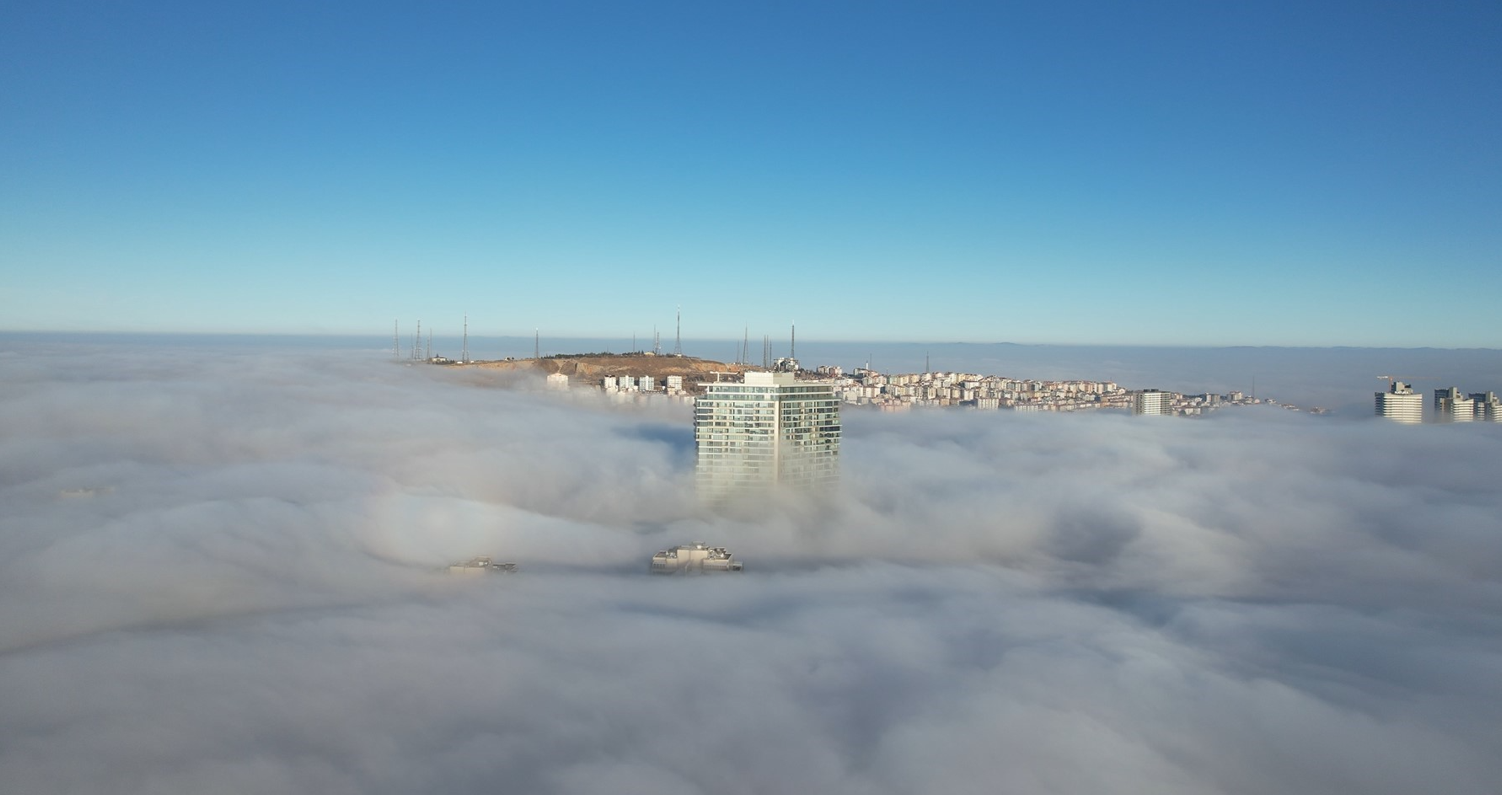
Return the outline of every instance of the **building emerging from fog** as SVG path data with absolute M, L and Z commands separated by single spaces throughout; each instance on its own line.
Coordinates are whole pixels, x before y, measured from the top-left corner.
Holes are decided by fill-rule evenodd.
M 780 486 L 812 488 L 833 484 L 838 478 L 838 461 L 841 432 L 838 401 L 830 383 L 798 381 L 792 372 L 750 372 L 741 383 L 703 383 L 704 393 L 695 400 L 696 477 L 700 495 L 712 498 L 738 492 Z
M 650 564 L 650 571 L 654 573 L 668 574 L 692 571 L 742 571 L 742 563 L 734 558 L 724 547 L 710 547 L 702 542 L 685 545 L 680 545 L 654 554 Z
M 1391 381 L 1388 391 L 1375 393 L 1375 415 L 1400 423 L 1413 424 L 1421 423 L 1423 418 L 1423 396 L 1412 390 L 1411 386 L 1401 381 Z
M 1167 415 L 1171 413 L 1171 394 L 1157 389 L 1146 389 L 1133 393 L 1133 414 L 1153 416 Z
M 1462 395 L 1457 387 L 1435 390 L 1433 407 L 1435 412 L 1436 422 L 1468 422 L 1473 420 L 1475 402 L 1470 396 Z
M 1473 405 L 1473 418 L 1477 421 L 1502 422 L 1502 402 L 1494 392 L 1489 391 L 1480 393 L 1471 393 L 1470 398 Z

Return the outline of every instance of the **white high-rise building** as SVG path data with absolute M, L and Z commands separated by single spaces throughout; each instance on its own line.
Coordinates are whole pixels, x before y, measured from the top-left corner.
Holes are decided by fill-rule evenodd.
M 1474 401 L 1471 397 L 1462 395 L 1457 387 L 1435 390 L 1433 407 L 1435 412 L 1436 422 L 1471 422 L 1474 417 Z
M 777 486 L 820 487 L 837 481 L 841 432 L 839 401 L 830 383 L 799 381 L 793 372 L 750 372 L 741 383 L 703 383 L 704 393 L 695 400 L 696 478 L 701 495 L 712 498 L 747 490 Z
M 1392 381 L 1388 392 L 1375 392 L 1375 415 L 1400 423 L 1411 424 L 1421 423 L 1423 418 L 1423 396 L 1413 391 L 1411 386 L 1401 381 Z
M 1482 421 L 1497 422 L 1502 421 L 1502 403 L 1494 392 L 1489 391 L 1481 393 L 1471 393 L 1470 397 L 1473 404 L 1473 416 L 1476 421 Z
M 1165 392 L 1155 389 L 1146 389 L 1133 393 L 1133 414 L 1153 416 L 1167 415 L 1171 413 L 1171 393 Z

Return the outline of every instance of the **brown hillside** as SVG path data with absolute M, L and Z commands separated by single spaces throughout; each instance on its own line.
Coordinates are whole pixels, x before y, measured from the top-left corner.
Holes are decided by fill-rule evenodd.
M 582 385 L 597 385 L 602 378 L 610 376 L 653 376 L 660 386 L 668 375 L 683 375 L 685 391 L 698 392 L 697 384 L 702 381 L 714 381 L 714 372 L 727 373 L 741 373 L 751 368 L 745 366 L 691 357 L 655 356 L 639 355 L 565 356 L 518 360 L 477 362 L 469 366 L 482 369 L 515 372 L 561 373 L 569 376 L 571 382 Z

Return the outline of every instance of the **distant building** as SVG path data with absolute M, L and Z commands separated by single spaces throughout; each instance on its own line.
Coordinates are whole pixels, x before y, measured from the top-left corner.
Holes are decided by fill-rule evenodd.
M 1435 390 L 1433 407 L 1435 414 L 1435 422 L 1471 422 L 1474 417 L 1474 402 L 1471 397 L 1462 395 L 1457 387 Z
M 1473 416 L 1476 421 L 1502 422 L 1502 403 L 1494 392 L 1488 391 L 1483 393 L 1471 393 L 1470 398 L 1473 405 Z
M 666 390 L 670 393 L 676 394 L 683 392 L 683 377 L 680 375 L 670 375 L 666 377 Z
M 569 389 L 569 378 L 566 374 L 558 373 L 553 373 L 546 376 L 546 385 L 548 389 L 554 390 L 565 391 Z
M 830 383 L 798 381 L 792 372 L 749 372 L 740 383 L 703 383 L 704 393 L 695 400 L 696 478 L 701 495 L 712 498 L 746 490 L 776 486 L 820 487 L 837 481 L 841 432 L 839 402 Z
M 1401 381 L 1392 381 L 1388 391 L 1375 393 L 1375 415 L 1399 423 L 1412 424 L 1421 423 L 1423 418 L 1423 397 L 1412 390 L 1411 386 Z
M 1146 389 L 1133 393 L 1133 401 L 1132 406 L 1134 415 L 1156 416 L 1167 415 L 1171 413 L 1171 393 L 1155 389 Z
M 669 574 L 694 571 L 730 571 L 737 572 L 742 570 L 742 563 L 723 547 L 710 547 L 702 542 L 685 545 L 680 545 L 656 553 L 651 560 L 650 572 L 660 574 Z
M 648 375 L 640 376 L 639 385 L 639 389 L 644 392 L 650 392 L 655 390 L 655 380 L 654 376 Z
M 488 555 L 471 559 L 467 561 L 450 565 L 447 569 L 448 573 L 462 575 L 512 573 L 517 572 L 517 564 L 508 562 L 504 563 L 496 563 Z

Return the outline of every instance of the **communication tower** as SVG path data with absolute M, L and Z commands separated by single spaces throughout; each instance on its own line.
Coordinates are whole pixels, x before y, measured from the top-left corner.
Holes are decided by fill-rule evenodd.
M 469 363 L 469 353 L 467 341 L 467 312 L 464 316 L 463 335 L 463 340 L 461 356 L 461 363 L 465 364 Z
M 680 358 L 683 355 L 681 347 L 681 305 L 677 308 L 675 330 L 675 345 L 673 355 Z

